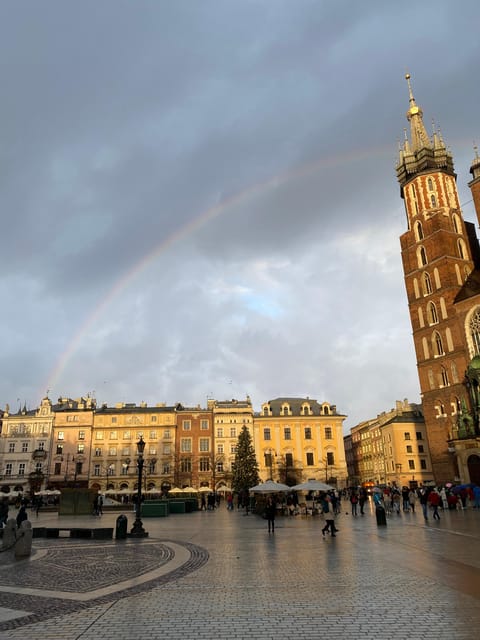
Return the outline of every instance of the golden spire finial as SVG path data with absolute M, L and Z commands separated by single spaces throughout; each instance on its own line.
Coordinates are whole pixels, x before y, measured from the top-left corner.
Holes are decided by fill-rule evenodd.
M 410 74 L 408 72 L 405 74 L 405 78 L 407 81 L 409 93 L 409 99 L 414 102 L 414 98 L 410 80 L 411 78 Z

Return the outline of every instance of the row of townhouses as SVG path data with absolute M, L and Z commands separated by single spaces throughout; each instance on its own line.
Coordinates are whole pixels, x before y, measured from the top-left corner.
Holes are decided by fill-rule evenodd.
M 104 491 L 136 490 L 138 486 L 137 443 L 141 437 L 146 443 L 144 454 L 144 488 L 151 491 L 190 486 L 220 490 L 230 487 L 233 462 L 240 433 L 244 426 L 250 431 L 262 481 L 271 478 L 293 485 L 310 478 L 321 479 L 343 488 L 348 482 L 343 435 L 343 423 L 346 417 L 338 413 L 334 405 L 308 398 L 279 398 L 263 403 L 259 412 L 254 413 L 249 396 L 244 400 L 208 401 L 207 408 L 160 404 L 149 406 L 145 403 L 97 406 L 93 398 L 59 398 L 55 404 L 46 396 L 37 409 L 29 410 L 25 407 L 12 414 L 8 406 L 3 413 L 0 441 L 0 490 L 4 493 L 70 487 L 93 488 Z

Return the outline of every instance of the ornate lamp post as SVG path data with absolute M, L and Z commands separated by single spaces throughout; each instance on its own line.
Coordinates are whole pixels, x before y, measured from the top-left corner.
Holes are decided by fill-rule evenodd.
M 149 533 L 144 530 L 142 521 L 141 520 L 141 511 L 142 489 L 142 476 L 144 463 L 144 459 L 143 455 L 146 444 L 142 435 L 137 443 L 138 461 L 137 460 L 138 472 L 137 499 L 136 504 L 136 518 L 130 533 L 129 537 L 147 537 Z

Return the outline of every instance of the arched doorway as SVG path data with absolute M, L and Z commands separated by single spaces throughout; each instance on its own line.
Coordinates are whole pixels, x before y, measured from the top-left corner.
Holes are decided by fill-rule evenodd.
M 474 454 L 470 455 L 467 461 L 468 469 L 469 470 L 470 482 L 480 485 L 480 456 Z

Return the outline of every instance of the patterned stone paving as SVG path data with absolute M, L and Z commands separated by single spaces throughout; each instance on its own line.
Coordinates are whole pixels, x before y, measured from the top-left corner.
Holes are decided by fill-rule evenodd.
M 79 543 L 53 541 L 36 544 L 31 557 L 25 560 L 17 561 L 11 557 L 3 557 L 0 569 L 0 607 L 29 613 L 18 618 L 0 621 L 0 631 L 15 628 L 95 605 L 113 601 L 145 591 L 187 575 L 196 570 L 208 561 L 209 554 L 205 549 L 189 543 L 163 541 L 159 542 L 105 543 Z M 176 561 L 174 546 L 182 548 L 187 552 L 187 559 L 180 566 Z M 95 595 L 85 601 L 79 596 L 89 592 Z M 96 592 L 107 587 L 107 592 L 95 597 Z

